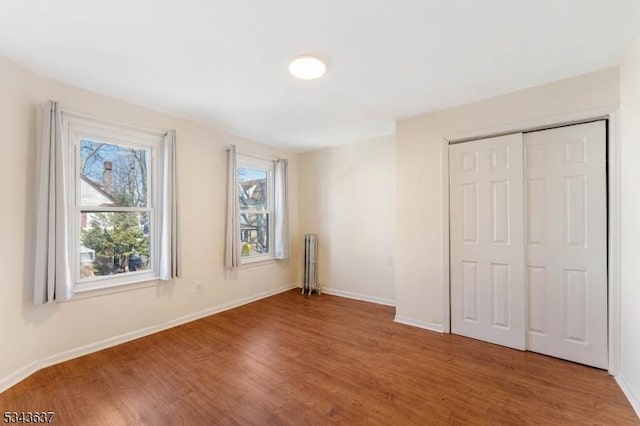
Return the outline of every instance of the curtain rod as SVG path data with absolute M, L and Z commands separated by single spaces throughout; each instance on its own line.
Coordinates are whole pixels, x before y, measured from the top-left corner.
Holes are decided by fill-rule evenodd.
M 88 119 L 106 124 L 111 125 L 127 128 L 133 130 L 147 133 L 159 136 L 166 136 L 168 132 L 167 130 L 162 130 L 135 125 L 115 120 L 108 119 L 90 114 L 75 111 L 62 107 L 61 110 L 64 113 L 75 116 L 81 118 Z
M 257 154 L 250 153 L 245 151 L 237 150 L 236 148 L 236 153 L 243 156 L 261 160 L 272 161 L 278 161 L 284 159 L 284 158 L 279 157 L 275 157 Z M 233 145 L 232 145 L 225 147 L 225 151 L 229 151 Z

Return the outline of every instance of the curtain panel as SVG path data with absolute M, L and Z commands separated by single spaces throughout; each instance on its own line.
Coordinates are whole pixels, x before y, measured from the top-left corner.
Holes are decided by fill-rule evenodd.
M 62 112 L 60 105 L 54 101 L 48 101 L 42 106 L 41 125 L 41 132 L 38 147 L 39 159 L 36 213 L 37 217 L 36 230 L 34 284 L 34 303 L 38 305 L 54 301 L 67 300 L 73 297 L 73 283 L 69 239 L 69 202 L 70 198 L 68 180 L 70 178 L 69 157 L 66 144 L 63 139 Z
M 181 249 L 179 227 L 179 208 L 177 186 L 176 130 L 169 130 L 164 138 L 161 161 L 161 183 L 159 205 L 160 219 L 160 225 L 159 278 L 164 281 L 182 277 L 181 254 Z
M 288 200 L 288 162 L 285 158 L 274 161 L 274 218 L 275 222 L 274 237 L 274 257 L 277 259 L 289 259 L 289 223 Z
M 226 226 L 225 253 L 224 267 L 231 269 L 236 268 L 241 265 L 240 256 L 240 236 L 238 191 L 237 176 L 237 157 L 235 145 L 231 145 L 227 150 L 227 203 Z

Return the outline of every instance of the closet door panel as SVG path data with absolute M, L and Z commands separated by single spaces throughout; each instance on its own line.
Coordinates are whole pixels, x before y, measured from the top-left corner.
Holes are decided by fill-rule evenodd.
M 525 345 L 524 244 L 522 142 L 522 134 L 517 134 L 458 144 L 450 146 L 450 191 L 451 305 L 451 321 L 453 333 L 523 350 Z
M 527 279 L 527 349 L 533 351 L 601 368 L 607 368 L 607 273 L 606 164 L 606 121 L 590 123 L 528 133 L 524 135 L 525 169 L 526 257 Z

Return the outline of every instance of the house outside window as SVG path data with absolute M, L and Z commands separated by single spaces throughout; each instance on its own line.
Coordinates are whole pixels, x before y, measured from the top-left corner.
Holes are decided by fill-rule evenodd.
M 262 160 L 243 156 L 238 156 L 237 175 L 240 218 L 240 240 L 241 256 L 245 264 L 254 261 L 265 260 L 273 258 L 273 198 L 274 194 L 273 185 L 273 161 Z
M 158 278 L 158 212 L 156 206 L 158 185 L 157 178 L 157 151 L 163 140 L 162 136 L 124 128 L 86 119 L 71 117 L 66 120 L 65 126 L 71 159 L 73 165 L 70 186 L 72 223 L 70 239 L 70 251 L 76 267 L 74 273 L 76 290 L 85 290 L 109 287 Z

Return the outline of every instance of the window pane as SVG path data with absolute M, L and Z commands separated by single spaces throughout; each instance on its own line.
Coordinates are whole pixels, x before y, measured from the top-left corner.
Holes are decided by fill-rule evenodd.
M 240 210 L 246 210 L 250 209 L 257 210 L 268 210 L 267 186 L 268 172 L 264 170 L 240 167 L 238 169 L 238 189 Z
M 80 206 L 104 206 L 147 207 L 147 173 L 149 154 L 148 150 L 103 143 L 95 141 L 82 140 L 80 150 L 81 159 L 80 170 Z
M 243 257 L 269 253 L 269 213 L 252 214 L 248 213 L 240 213 L 241 244 L 241 254 Z
M 82 211 L 81 216 L 80 274 L 81 278 L 118 274 L 128 272 L 150 270 L 150 232 L 149 214 L 145 212 L 90 212 Z

